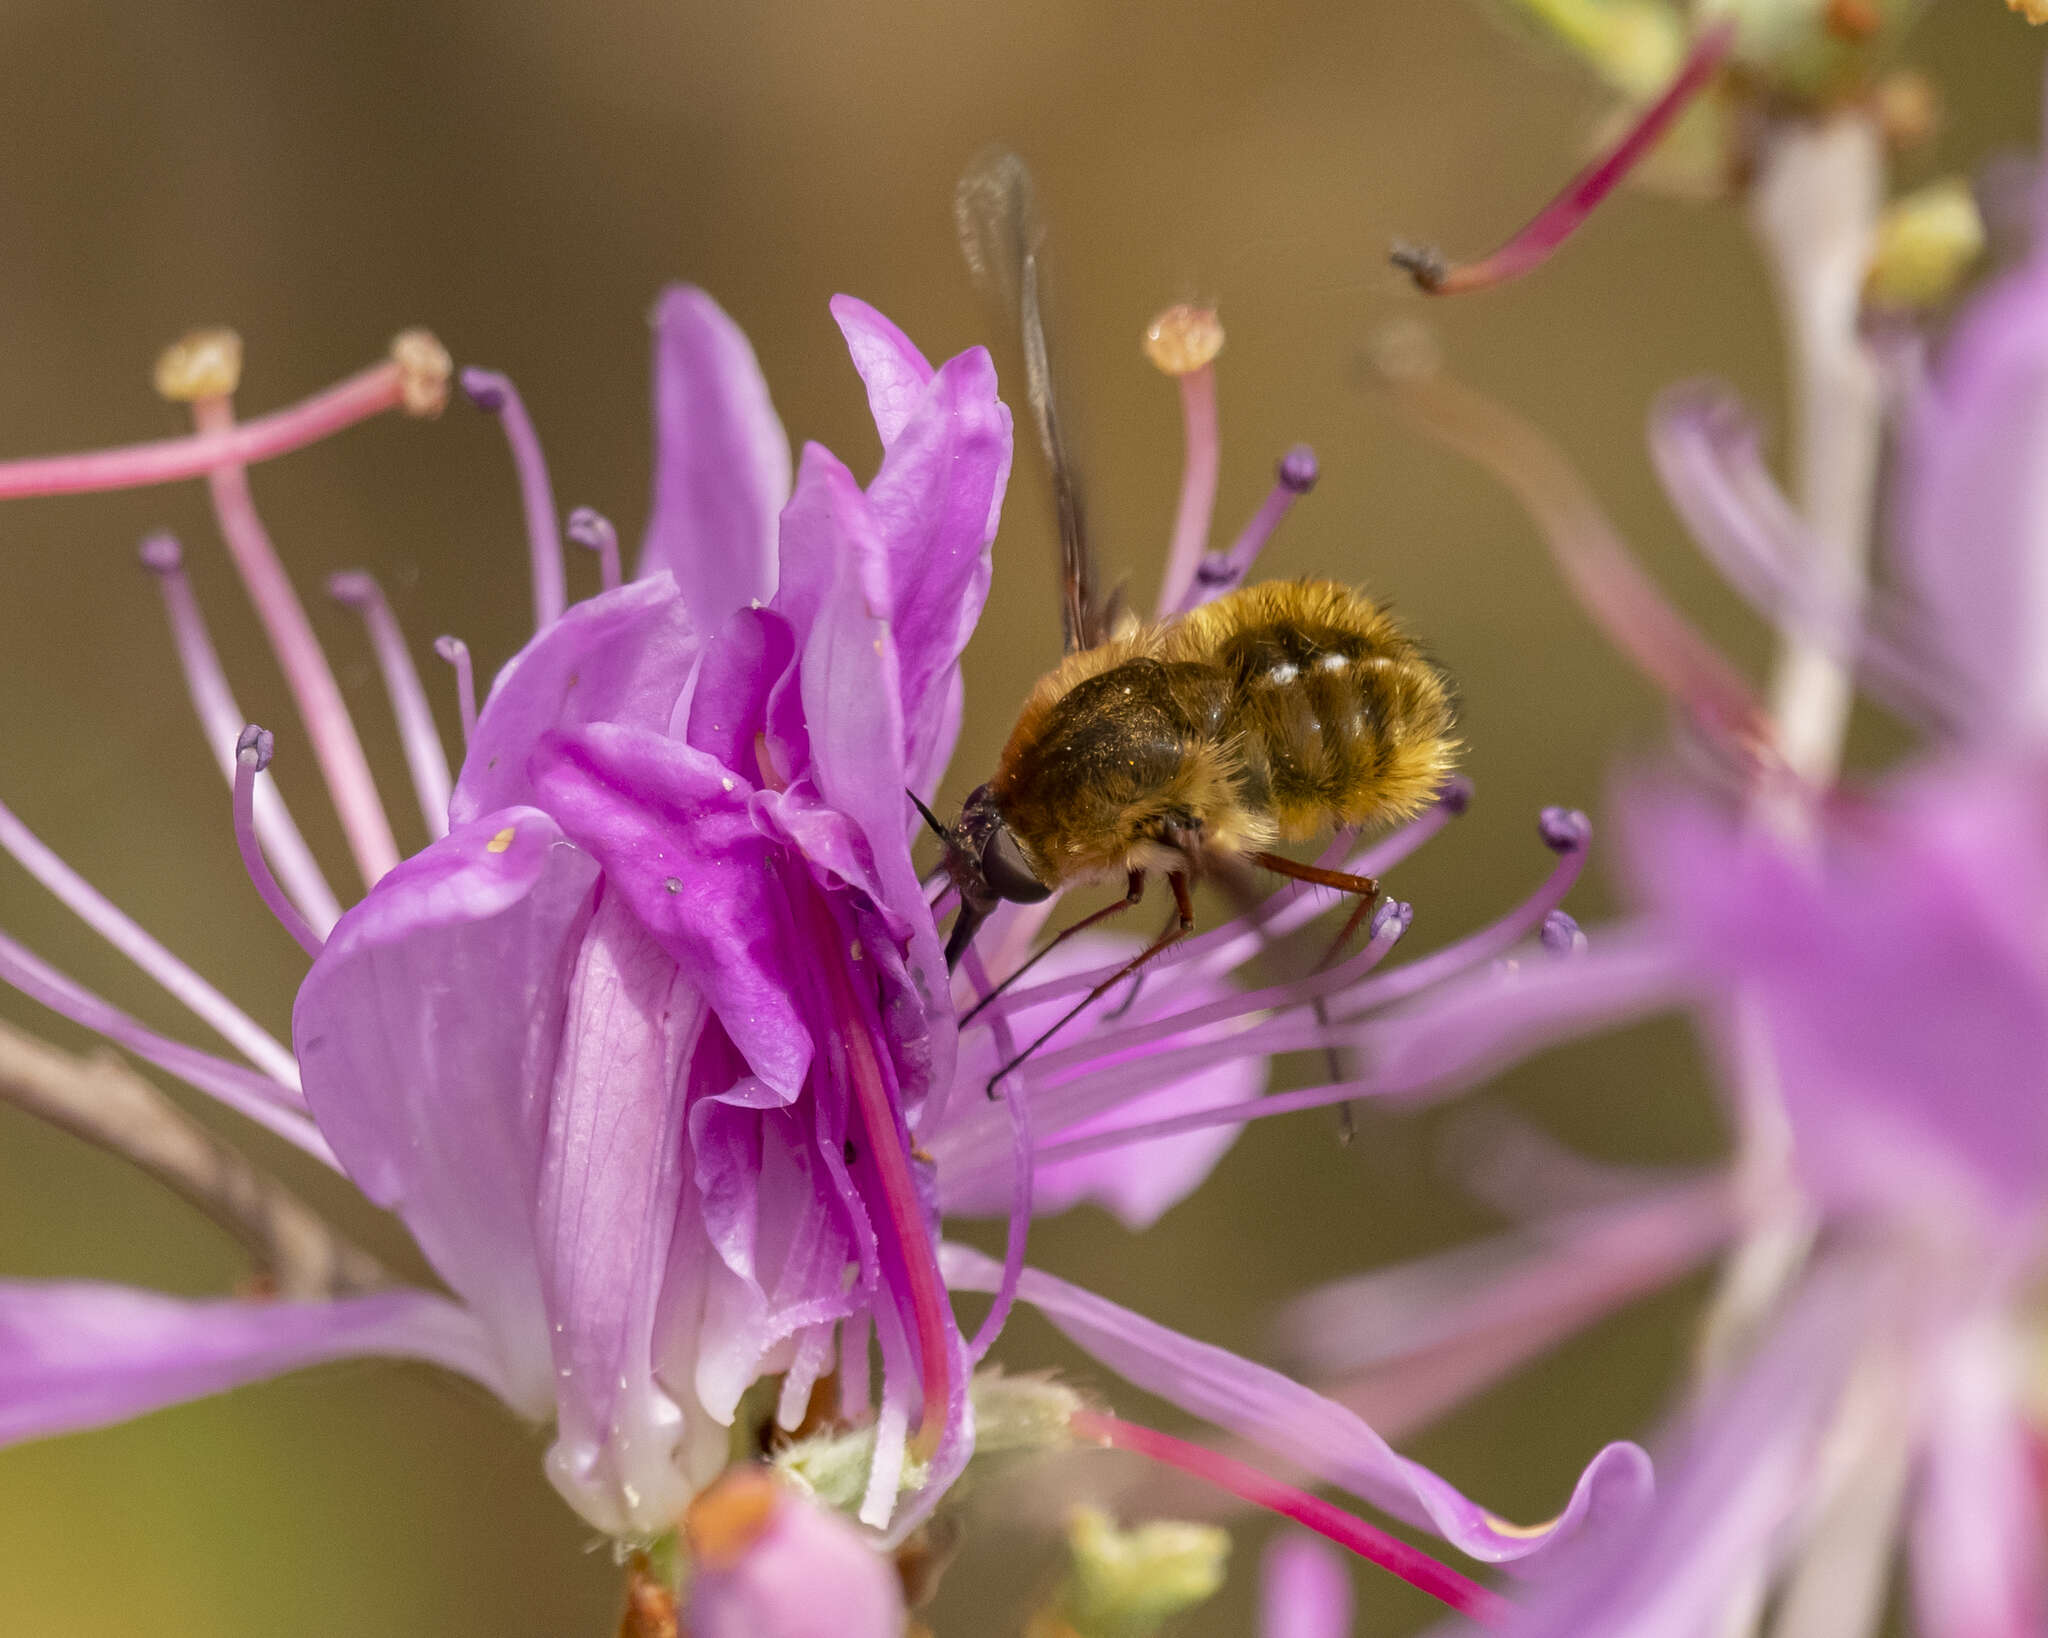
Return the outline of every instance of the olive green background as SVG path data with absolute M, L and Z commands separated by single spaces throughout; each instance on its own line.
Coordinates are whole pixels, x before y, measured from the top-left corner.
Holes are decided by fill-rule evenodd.
M 1263 567 L 1357 579 L 1395 598 L 1462 682 L 1476 809 L 1397 877 L 1423 949 L 1503 911 L 1548 865 L 1532 833 L 1542 803 L 1598 805 L 1610 770 L 1660 743 L 1661 710 L 1562 597 L 1527 523 L 1489 481 L 1422 443 L 1359 393 L 1353 359 L 1374 325 L 1421 305 L 1383 265 L 1397 235 L 1485 249 L 1577 164 L 1604 101 L 1575 71 L 1455 0 L 1280 4 L 393 4 L 330 6 L 12 0 L 0 8 L 0 452 L 39 452 L 161 435 L 180 423 L 147 386 L 156 349 L 193 323 L 231 321 L 246 336 L 245 413 L 286 402 L 373 358 L 400 326 L 430 324 L 462 360 L 512 372 L 545 439 L 562 505 L 598 504 L 636 540 L 648 494 L 647 308 L 665 280 L 705 284 L 751 334 L 791 436 L 824 440 L 865 470 L 877 449 L 825 300 L 842 289 L 876 302 L 936 358 L 992 336 L 952 247 L 951 180 L 986 141 L 1004 139 L 1033 161 L 1052 228 L 1055 317 L 1101 545 L 1147 599 L 1170 525 L 1179 461 L 1176 399 L 1136 347 L 1147 316 L 1174 298 L 1217 299 L 1227 324 L 1219 533 L 1236 530 L 1290 442 L 1312 442 L 1325 472 Z M 477 1392 L 416 1367 L 325 1368 L 113 1430 L 0 1452 L 0 1629 L 10 1634 L 597 1635 L 615 1620 L 617 1573 L 540 1474 L 542 1441 Z M 245 711 L 278 728 L 280 774 L 340 884 L 347 860 L 312 796 L 303 741 L 212 535 L 200 488 L 0 508 L 0 794 L 89 877 L 281 1033 L 301 961 L 249 892 L 134 541 L 152 524 L 180 529 Z M 1641 441 L 1649 398 L 1677 377 L 1725 374 L 1783 425 L 1776 325 L 1738 211 L 1624 196 L 1539 277 L 1430 311 L 1457 366 L 1557 432 L 1662 580 L 1752 667 L 1767 640 L 1692 554 L 1652 484 Z M 1037 1230 L 1035 1260 L 1202 1335 L 1256 1352 L 1273 1302 L 1312 1281 L 1425 1250 L 1487 1226 L 1444 1180 L 1441 1118 L 1371 1122 L 1348 1152 L 1318 1116 L 1253 1128 L 1198 1196 L 1136 1239 L 1091 1208 Z M 452 698 L 426 642 L 454 630 L 492 667 L 522 641 L 529 607 L 516 493 L 497 426 L 458 403 L 438 425 L 383 421 L 256 474 L 257 496 L 349 687 L 405 846 L 422 840 L 355 621 L 317 595 L 329 571 L 365 565 L 383 577 L 451 730 Z M 1683 1357 L 1694 1290 L 1637 1307 L 1413 1443 L 1412 1449 L 1509 1517 L 1546 1516 L 1598 1442 L 1648 1429 Z M 0 1270 L 220 1292 L 240 1271 L 219 1235 L 116 1163 L 0 1109 Z M 1601 1156 L 1661 1161 L 1711 1154 L 1720 1141 L 1710 1093 L 1679 1025 L 1666 1022 L 1524 1066 L 1490 1091 Z M 993 612 L 968 655 L 969 716 L 949 800 L 986 771 L 1017 699 L 1057 650 L 1046 491 L 1025 448 L 998 545 Z M 2032 138 L 2042 48 L 1995 0 L 1942 0 L 1913 52 L 1948 88 L 1950 122 L 1909 180 Z M 0 927 L 155 1023 L 197 1031 L 9 864 L 0 861 Z M 971 1543 L 933 1616 L 943 1638 L 1015 1632 L 1043 1562 L 994 1534 Z M 251 1144 L 397 1260 L 404 1238 L 271 1143 Z M 1361 1632 L 1411 1629 L 1429 1610 L 1385 1579 L 1362 1579 Z M 1223 1596 L 1181 1631 L 1250 1631 L 1251 1535 Z M 1004 1346 L 1015 1364 L 1075 1362 L 1027 1315 Z M 1574 905 L 1589 920 L 1611 903 L 1596 867 Z M 11 995 L 0 1014 L 78 1040 Z

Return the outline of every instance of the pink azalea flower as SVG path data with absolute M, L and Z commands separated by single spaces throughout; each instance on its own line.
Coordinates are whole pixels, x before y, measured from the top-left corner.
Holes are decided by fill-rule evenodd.
M 1600 1452 L 1553 1527 L 1513 1529 L 1392 1448 L 1358 1417 L 1281 1377 L 1022 1267 L 1036 1176 L 1054 1205 L 1097 1197 L 1143 1221 L 1196 1184 L 1244 1120 L 1385 1091 L 1422 1099 L 1466 1084 L 1457 1074 L 1259 1096 L 1274 1053 L 1371 1052 L 1386 1010 L 1557 930 L 1589 841 L 1584 816 L 1553 810 L 1539 828 L 1553 865 L 1522 906 L 1415 963 L 1378 973 L 1412 912 L 1384 905 L 1359 951 L 1311 977 L 1245 991 L 1233 971 L 1323 908 L 1294 890 L 1170 952 L 1124 1011 L 1112 997 L 1006 1083 L 1001 1102 L 981 1095 L 1006 1038 L 1100 978 L 1105 946 L 1004 995 L 962 1037 L 934 920 L 912 863 L 912 790 L 929 795 L 950 755 L 962 708 L 958 658 L 979 614 L 1010 457 L 1010 419 L 980 348 L 933 368 L 887 319 L 848 297 L 834 303 L 885 450 L 868 484 L 816 445 L 794 462 L 745 339 L 706 295 L 675 289 L 656 312 L 656 495 L 636 579 L 623 582 L 609 525 L 578 512 L 568 533 L 603 556 L 604 591 L 567 606 L 552 493 L 533 428 L 508 380 L 471 370 L 463 388 L 504 423 L 527 511 L 537 632 L 475 706 L 465 648 L 444 638 L 461 687 L 467 753 L 452 779 L 403 640 L 373 583 L 345 575 L 331 589 L 364 613 L 433 841 L 399 860 L 345 707 L 251 502 L 244 466 L 396 401 L 407 377 L 393 364 L 282 415 L 237 427 L 219 385 L 199 396 L 197 437 L 131 451 L 0 465 L 0 495 L 204 476 L 290 682 L 369 891 L 344 911 L 265 777 L 272 737 L 243 725 L 170 542 L 148 545 L 206 734 L 234 788 L 235 833 L 256 888 L 311 956 L 286 1049 L 90 888 L 2 808 L 0 844 L 240 1050 L 247 1067 L 150 1032 L 0 935 L 0 977 L 283 1135 L 401 1217 L 448 1290 L 305 1291 L 281 1302 L 189 1302 L 105 1287 L 0 1283 L 0 1435 L 22 1439 L 90 1426 L 320 1360 L 364 1353 L 423 1358 L 466 1373 L 554 1432 L 548 1474 L 593 1526 L 629 1539 L 662 1533 L 727 1466 L 742 1396 L 774 1378 L 779 1428 L 802 1425 L 819 1382 L 836 1370 L 840 1425 L 873 1430 L 858 1514 L 874 1542 L 900 1539 L 933 1507 L 974 1449 L 970 1377 L 1018 1295 L 1042 1307 L 1117 1373 L 1491 1562 L 1537 1564 L 1581 1525 L 1640 1503 L 1648 1470 L 1632 1445 Z M 1331 1505 L 1247 1472 L 1211 1473 L 1478 1609 L 1493 1596 Z M 1299 453 L 1284 462 L 1275 498 L 1227 553 L 1188 553 L 1189 602 L 1235 581 L 1311 474 Z M 936 1241 L 942 1212 L 1009 1208 L 1005 1264 Z M 1379 874 L 1441 830 L 1464 804 L 1464 789 L 1346 866 Z M 1101 1416 L 1069 1437 L 1191 1449 Z M 953 1316 L 952 1290 L 997 1298 L 971 1339 Z M 788 1553 L 831 1535 L 792 1523 Z M 752 1609 L 745 1575 L 722 1608 Z

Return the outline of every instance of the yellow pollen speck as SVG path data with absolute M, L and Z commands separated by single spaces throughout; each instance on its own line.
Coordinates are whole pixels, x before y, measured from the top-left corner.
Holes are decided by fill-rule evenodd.
M 1224 345 L 1224 331 L 1215 309 L 1180 303 L 1159 314 L 1147 329 L 1144 344 L 1145 355 L 1160 371 L 1173 376 L 1188 375 L 1212 363 Z
M 496 833 L 486 845 L 486 851 L 492 854 L 502 854 L 509 849 L 516 837 L 516 828 L 508 826 Z
M 236 331 L 223 327 L 194 330 L 164 350 L 155 364 L 154 385 L 160 395 L 175 402 L 190 402 L 232 395 L 238 384 L 242 358 L 242 343 Z

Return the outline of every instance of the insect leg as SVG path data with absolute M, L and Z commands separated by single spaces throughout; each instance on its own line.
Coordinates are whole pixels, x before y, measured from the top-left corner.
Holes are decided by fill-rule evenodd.
M 1311 972 L 1320 973 L 1333 964 L 1371 911 L 1380 890 L 1377 881 L 1372 878 L 1301 864 L 1275 854 L 1263 852 L 1251 856 L 1256 864 L 1292 879 L 1330 887 L 1356 896 L 1358 902 L 1335 939 Z M 1355 1136 L 1355 1115 L 1350 1102 L 1338 1105 L 1338 1141 L 1347 1148 Z M 1342 1079 L 1342 1069 L 1333 1046 L 1324 1048 L 1331 1081 Z M 1327 1028 L 1329 1021 L 1325 1002 L 1320 996 L 1311 1004 L 1318 1024 Z
M 1145 873 L 1139 869 L 1127 873 L 1127 891 L 1124 898 L 1100 909 L 1061 931 L 982 997 L 958 1020 L 963 1026 L 1047 955 L 1072 936 L 1139 903 L 1143 893 Z
M 1083 1011 L 1126 978 L 1137 972 L 1151 959 L 1190 934 L 1196 925 L 1187 875 L 1177 871 L 1169 873 L 1168 881 L 1174 897 L 1176 912 L 1173 920 L 1162 934 L 1109 978 L 1098 984 L 1054 1024 L 1009 1061 L 998 1068 L 987 1084 L 988 1097 L 995 1098 L 997 1086 L 1004 1077 L 1021 1066 Z

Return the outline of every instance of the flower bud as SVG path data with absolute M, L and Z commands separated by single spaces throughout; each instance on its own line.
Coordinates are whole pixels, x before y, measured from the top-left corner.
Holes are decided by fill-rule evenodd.
M 682 1628 L 696 1638 L 901 1638 L 908 1618 L 894 1565 L 872 1548 L 853 1525 L 805 1500 L 763 1468 L 736 1468 L 693 1500 L 682 1529 L 694 1563 Z
M 1907 310 L 1935 305 L 1953 293 L 1985 248 L 1985 227 L 1973 193 L 1964 180 L 1951 177 L 1932 183 L 1892 203 L 1881 216 L 1865 285 L 1865 300 L 1874 307 Z
M 1168 1620 L 1211 1597 L 1222 1585 L 1230 1545 L 1228 1533 L 1219 1527 L 1161 1520 L 1124 1531 L 1102 1510 L 1081 1507 L 1072 1514 L 1068 1528 L 1070 1572 L 1060 1600 L 1059 1615 L 1077 1638 L 1147 1638 Z

